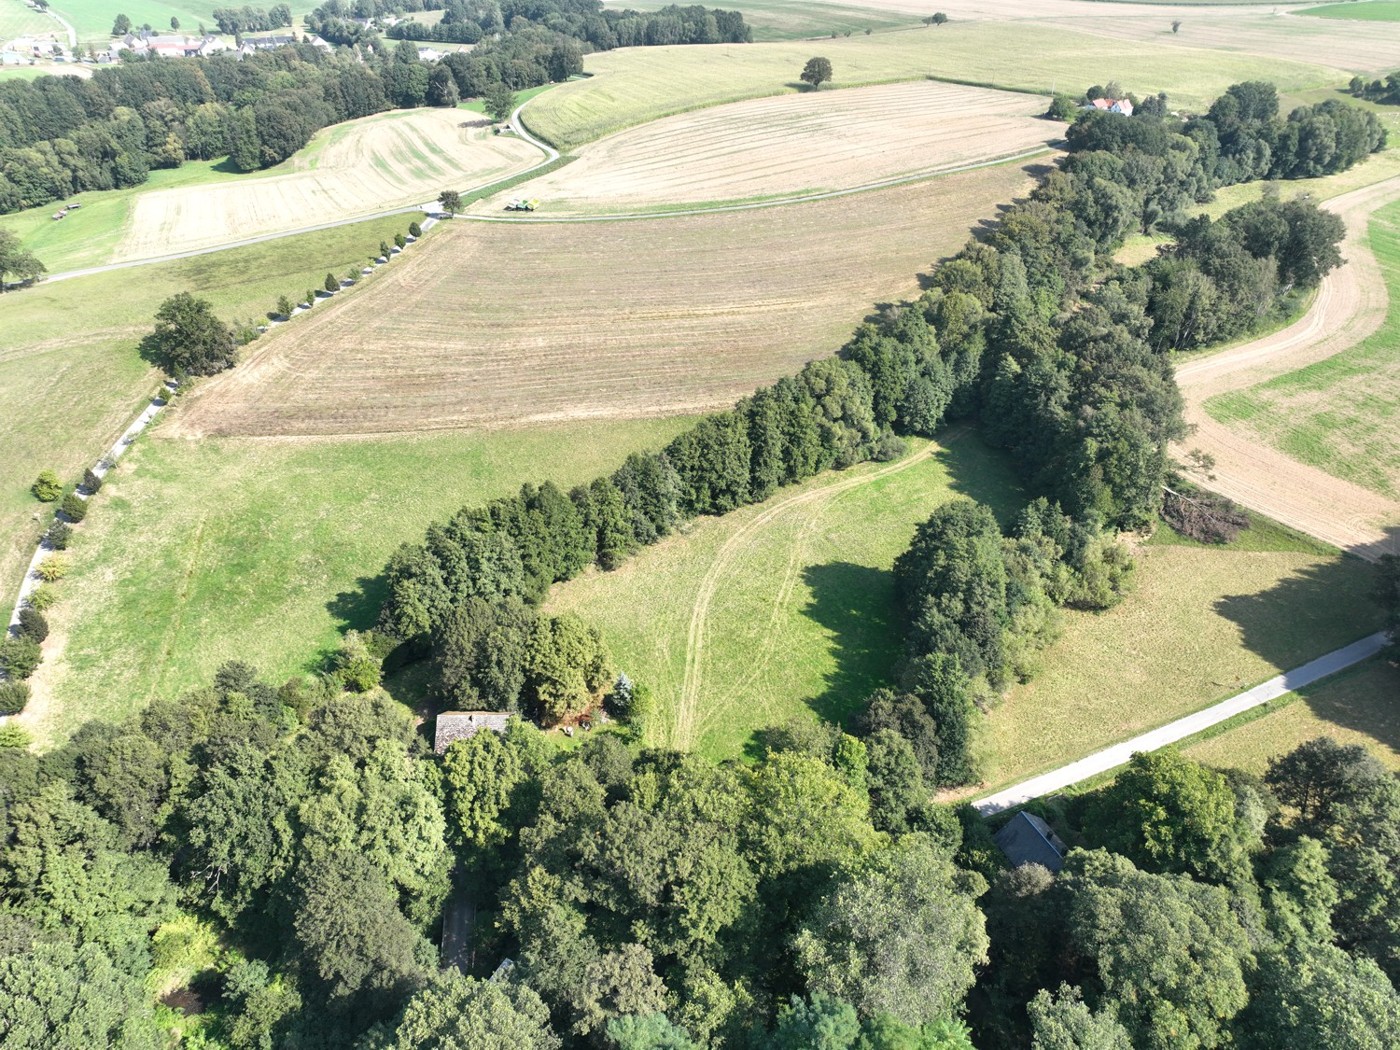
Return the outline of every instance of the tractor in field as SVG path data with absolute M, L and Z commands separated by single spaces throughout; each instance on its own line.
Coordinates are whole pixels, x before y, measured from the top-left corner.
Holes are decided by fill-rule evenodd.
M 512 212 L 534 212 L 538 207 L 540 202 L 536 199 L 513 199 L 505 205 L 504 210 Z

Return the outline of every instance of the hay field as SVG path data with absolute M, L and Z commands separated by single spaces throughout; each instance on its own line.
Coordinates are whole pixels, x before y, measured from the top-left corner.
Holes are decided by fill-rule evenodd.
M 1102 614 L 1067 613 L 1063 635 L 1044 655 L 1042 672 L 1028 684 L 1016 686 L 989 716 L 981 745 L 987 789 L 1003 786 L 1056 767 L 1066 761 L 1163 724 L 1241 692 L 1278 673 L 1362 637 L 1379 627 L 1379 611 L 1365 599 L 1373 583 L 1372 568 L 1355 558 L 1298 549 L 1286 542 L 1281 550 L 1218 549 L 1191 545 L 1147 545 L 1139 553 L 1136 589 L 1119 606 Z
M 653 689 L 658 713 L 646 730 L 647 744 L 691 749 L 719 761 L 749 752 L 756 731 L 797 717 L 842 722 L 854 714 L 871 691 L 885 685 L 902 648 L 889 569 L 921 521 L 954 495 L 970 495 L 1010 515 L 1022 499 L 1008 462 L 965 429 L 939 443 L 915 441 L 903 459 L 827 473 L 726 516 L 696 520 L 687 532 L 644 550 L 612 573 L 592 572 L 555 588 L 549 607 L 573 611 L 602 630 L 623 671 Z
M 498 224 L 457 222 L 435 229 L 423 251 L 381 273 L 354 298 L 267 337 L 246 365 L 204 384 L 170 422 L 184 434 L 292 435 L 395 432 L 578 419 L 653 416 L 714 408 L 836 350 L 872 305 L 917 294 L 917 273 L 961 246 L 973 224 L 1031 184 L 1023 167 L 1009 164 L 836 199 L 762 210 L 624 222 Z
M 1400 723 L 1395 716 L 1395 699 L 1400 693 L 1400 670 L 1383 659 L 1376 659 L 1270 704 L 1265 713 L 1184 748 L 1190 758 L 1221 768 L 1235 768 L 1262 775 L 1270 759 L 1287 754 L 1305 741 L 1328 735 L 1343 745 L 1363 745 L 1391 770 L 1400 771 Z
M 1400 497 L 1400 416 L 1396 413 L 1400 392 L 1400 361 L 1395 350 L 1400 339 L 1400 202 L 1383 207 L 1374 214 L 1369 227 L 1369 244 L 1381 269 L 1388 305 L 1379 329 L 1355 345 L 1325 359 L 1242 390 L 1216 395 L 1205 402 L 1206 411 L 1216 420 L 1248 434 L 1295 459 L 1394 500 Z
M 565 149 L 649 120 L 732 101 L 794 92 L 800 87 L 797 78 L 806 60 L 815 53 L 831 59 L 836 88 L 938 77 L 1031 92 L 1072 91 L 1116 79 L 1140 93 L 1166 91 L 1179 107 L 1204 107 L 1233 82 L 1266 78 L 1289 90 L 1345 83 L 1352 73 L 1321 64 L 1239 53 L 1215 52 L 1191 46 L 1145 48 L 1139 40 L 1110 38 L 1072 28 L 1045 26 L 1029 22 L 952 22 L 941 27 L 826 40 L 780 42 L 757 45 L 714 45 L 624 49 L 587 56 L 585 67 L 591 78 L 562 85 L 534 102 L 523 114 L 529 129 Z
M 66 481 L 76 481 L 123 430 L 158 384 L 155 370 L 137 355 L 137 341 L 151 329 L 153 314 L 166 297 L 191 289 L 211 301 L 224 319 L 260 317 L 283 294 L 293 295 L 320 284 L 328 266 L 340 272 L 364 258 L 383 239 L 407 228 L 406 216 L 349 225 L 186 260 L 150 265 L 135 272 L 114 271 L 4 294 L 0 316 L 0 603 L 8 609 L 42 527 L 39 506 L 27 489 L 41 469 L 53 469 Z M 53 510 L 42 507 L 44 524 Z
M 40 39 L 53 39 L 67 45 L 66 33 L 57 21 L 26 6 L 22 0 L 0 0 L 0 44 L 18 37 L 32 37 Z
M 942 171 L 1028 152 L 1063 134 L 1063 125 L 1038 118 L 1048 102 L 1040 97 L 926 81 L 757 99 L 674 116 L 618 133 L 586 148 L 575 162 L 529 183 L 528 195 L 542 200 L 545 214 L 613 210 L 657 204 L 726 201 L 854 187 L 901 176 Z M 500 195 L 480 203 L 474 211 L 499 212 L 503 202 Z
M 171 440 L 159 423 L 125 457 L 98 494 L 73 546 L 74 570 L 62 584 L 64 598 L 52 611 L 46 661 L 34 679 L 36 696 L 22 720 L 43 744 L 59 744 L 90 718 L 121 719 L 156 697 L 172 697 L 207 680 L 221 664 L 234 658 L 254 664 L 274 683 L 319 666 L 347 627 L 371 627 L 383 596 L 372 581 L 400 541 L 419 539 L 428 522 L 443 519 L 461 506 L 512 493 L 524 480 L 552 480 L 567 487 L 612 470 L 632 450 L 661 446 L 692 421 L 676 418 L 478 434 L 453 433 L 339 441 Z
M 1351 3 L 1331 4 L 1299 10 L 1295 14 L 1330 19 L 1382 22 L 1400 22 L 1400 4 L 1391 0 L 1369 0 L 1363 3 Z
M 423 109 L 375 116 L 329 128 L 288 163 L 286 174 L 142 193 L 136 199 L 117 253 L 122 258 L 149 258 L 290 228 L 304 227 L 430 200 L 446 185 L 464 186 L 489 182 L 523 170 L 541 159 L 540 151 L 514 136 L 491 136 L 489 122 L 451 109 Z

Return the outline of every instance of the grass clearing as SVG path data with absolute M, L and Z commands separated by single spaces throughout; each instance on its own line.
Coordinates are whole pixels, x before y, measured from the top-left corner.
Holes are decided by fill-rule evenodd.
M 1384 22 L 1400 22 L 1400 3 L 1392 0 L 1366 0 L 1366 2 L 1357 2 L 1325 5 L 1299 10 L 1293 14 L 1312 17 L 1353 21 Z
M 1022 499 L 1007 462 L 966 431 L 943 444 L 916 441 L 902 460 L 827 473 L 721 518 L 698 519 L 686 532 L 643 551 L 612 573 L 593 572 L 556 588 L 549 607 L 574 611 L 603 631 L 621 668 L 654 691 L 659 713 L 647 733 L 648 744 L 689 748 L 718 761 L 748 753 L 755 731 L 800 716 L 845 721 L 873 689 L 885 684 L 902 644 L 893 616 L 890 565 L 908 544 L 916 525 L 950 497 L 967 494 L 1009 514 Z
M 1029 683 L 1014 688 L 988 718 L 981 741 L 987 790 L 1014 783 L 1237 694 L 1278 673 L 1369 634 L 1379 626 L 1379 612 L 1367 600 L 1374 569 L 1356 558 L 1296 550 L 1298 543 L 1287 539 L 1282 550 L 1256 550 L 1153 543 L 1140 549 L 1136 589 L 1118 607 L 1100 614 L 1067 613 L 1062 637 L 1044 654 L 1044 670 Z
M 583 150 L 577 160 L 559 172 L 530 181 L 529 195 L 542 199 L 544 214 L 629 210 L 666 203 L 693 204 L 851 188 L 891 178 L 953 169 L 1044 148 L 1063 135 L 1064 125 L 1040 119 L 1046 101 L 1033 96 L 927 81 L 757 99 L 670 117 L 618 133 Z M 483 210 L 499 211 L 505 201 L 496 198 L 483 204 Z
M 217 23 L 212 14 L 216 8 L 230 6 L 215 0 L 123 0 L 119 5 L 107 0 L 56 0 L 50 7 L 75 27 L 80 43 L 99 42 L 106 45 L 111 39 L 110 34 L 117 11 L 127 14 L 133 25 L 138 28 L 147 23 L 158 33 L 170 33 L 170 18 L 177 17 L 180 23 L 179 33 L 196 35 L 202 22 L 209 31 L 217 33 Z M 309 10 L 314 4 L 292 3 L 294 15 Z
M 1400 772 L 1400 722 L 1396 718 L 1396 701 L 1400 694 L 1400 670 L 1380 657 L 1272 703 L 1221 727 L 1220 731 L 1190 743 L 1184 750 L 1189 757 L 1220 768 L 1235 768 L 1262 775 L 1271 759 L 1289 752 L 1301 744 L 1320 736 L 1330 736 L 1343 745 L 1362 744 L 1391 770 Z
M 1400 206 L 1399 202 L 1376 211 L 1369 229 L 1370 244 L 1384 273 L 1390 304 L 1382 327 L 1361 343 L 1332 357 L 1241 391 L 1220 394 L 1205 401 L 1210 416 L 1225 424 L 1240 427 L 1297 460 L 1392 498 L 1400 494 L 1400 420 L 1397 416 L 1397 400 L 1400 396 L 1400 362 L 1394 350 L 1400 338 Z
M 356 224 L 165 264 L 154 264 L 135 271 L 114 271 L 6 293 L 0 303 L 0 447 L 0 537 L 0 594 L 7 609 L 42 526 L 33 516 L 42 509 L 27 490 L 40 469 L 53 468 L 64 480 L 76 480 L 122 431 L 157 384 L 156 372 L 137 355 L 137 342 L 151 328 L 154 313 L 164 299 L 186 289 L 211 300 L 222 317 L 261 317 L 283 293 L 293 297 L 320 286 L 328 269 L 343 274 L 352 263 L 363 262 L 380 241 L 407 229 L 406 217 Z
M 35 681 L 38 698 L 26 720 L 46 744 L 63 740 L 88 718 L 122 718 L 155 696 L 172 696 L 205 680 L 225 660 L 253 662 L 274 682 L 316 666 L 346 627 L 370 627 L 383 595 L 359 590 L 363 578 L 378 572 L 399 542 L 420 538 L 425 526 L 462 506 L 513 492 L 523 480 L 551 479 L 568 486 L 613 469 L 631 450 L 660 446 L 690 422 L 684 418 L 659 421 L 579 424 L 564 428 L 402 436 L 387 440 L 311 441 L 210 440 L 196 443 L 170 438 L 160 425 L 131 450 L 99 494 L 73 548 L 75 567 L 51 616 L 56 646 Z
M 52 39 L 59 41 L 66 47 L 66 35 L 61 25 L 55 20 L 28 6 L 21 0 L 0 0 L 0 43 L 5 43 L 20 37 L 29 37 L 43 40 Z
M 833 63 L 836 86 L 849 87 L 933 77 L 1047 94 L 1055 87 L 1068 91 L 1117 78 L 1139 93 L 1166 91 L 1177 105 L 1203 108 L 1230 84 L 1249 79 L 1270 79 L 1286 91 L 1345 82 L 1350 73 L 1305 62 L 1180 47 L 1144 49 L 1140 41 L 1112 39 L 1069 29 L 1022 23 L 954 21 L 936 30 L 915 30 L 812 42 L 636 48 L 596 54 L 586 58 L 589 79 L 559 86 L 524 112 L 529 129 L 564 149 L 663 116 L 739 100 L 795 92 L 803 63 L 818 49 Z
M 270 335 L 247 365 L 205 384 L 173 423 L 187 434 L 256 435 L 371 433 L 695 412 L 725 404 L 841 345 L 874 303 L 897 301 L 918 293 L 917 273 L 961 246 L 975 222 L 1030 186 L 1022 167 L 1009 165 L 950 175 L 892 189 L 759 211 L 597 223 L 445 223 L 423 248 L 342 306 Z

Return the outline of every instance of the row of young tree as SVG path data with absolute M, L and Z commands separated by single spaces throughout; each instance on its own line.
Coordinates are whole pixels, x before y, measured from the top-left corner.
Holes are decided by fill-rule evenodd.
M 1378 79 L 1368 82 L 1358 76 L 1352 78 L 1349 85 L 1349 91 L 1355 97 L 1383 104 L 1400 104 L 1400 73 L 1391 73 L 1383 80 Z
M 45 756 L 0 746 L 0 1039 L 16 1049 L 171 1046 L 255 1048 L 688 1050 L 955 1050 L 1224 1047 L 1386 1050 L 1400 1022 L 1399 782 L 1361 749 L 1318 739 L 1273 762 L 1264 778 L 1216 772 L 1169 751 L 1136 758 L 1108 789 L 1041 809 L 1072 847 L 1058 876 L 1034 864 L 1010 870 L 974 812 L 939 805 L 899 750 L 806 722 L 771 731 L 758 761 L 718 765 L 680 752 L 631 750 L 610 733 L 563 752 L 524 722 L 455 742 L 439 758 L 416 738 L 408 715 L 384 693 L 266 686 L 247 666 L 227 665 L 212 684 L 117 725 L 95 722 Z M 476 919 L 463 973 L 438 967 L 439 916 L 453 894 Z
M 286 4 L 275 4 L 268 8 L 256 8 L 246 5 L 240 8 L 216 8 L 211 12 L 220 33 L 232 35 L 269 31 L 292 26 L 293 20 L 290 7 Z

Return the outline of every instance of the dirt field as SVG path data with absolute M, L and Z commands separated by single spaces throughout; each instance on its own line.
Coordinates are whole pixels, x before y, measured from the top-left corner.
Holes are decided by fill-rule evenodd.
M 1226 426 L 1207 413 L 1203 404 L 1210 397 L 1251 387 L 1347 350 L 1374 333 L 1385 319 L 1388 303 L 1386 285 L 1365 237 L 1370 214 L 1400 194 L 1400 176 L 1334 198 L 1325 205 L 1346 220 L 1345 264 L 1323 280 L 1313 305 L 1303 318 L 1284 330 L 1178 368 L 1177 378 L 1187 402 L 1186 418 L 1196 429 L 1179 451 L 1199 448 L 1215 457 L 1214 479 L 1204 483 L 1242 504 L 1297 529 L 1365 557 L 1400 552 L 1400 503 L 1293 459 L 1263 443 L 1253 434 Z
M 142 194 L 136 199 L 117 257 L 140 258 L 168 254 L 277 230 L 309 226 L 432 199 L 444 185 L 480 185 L 528 167 L 542 158 L 540 152 L 517 138 L 490 135 L 488 120 L 459 110 L 424 109 L 372 117 L 327 129 L 292 162 L 288 173 L 225 184 L 185 187 Z
M 543 200 L 543 211 L 564 213 L 618 209 L 670 202 L 707 202 L 847 188 L 916 173 L 930 173 L 1027 152 L 1063 134 L 1063 125 L 1038 118 L 1049 100 L 1040 97 L 925 81 L 757 99 L 670 117 L 616 134 L 586 148 L 578 161 L 529 184 L 529 195 Z M 482 202 L 476 210 L 498 212 L 503 203 L 500 197 Z
M 455 223 L 435 231 L 420 253 L 388 268 L 338 304 L 267 336 L 247 364 L 204 384 L 169 423 L 188 436 L 371 433 L 570 419 L 640 417 L 713 408 L 836 349 L 873 304 L 916 294 L 916 274 L 960 246 L 974 223 L 1031 185 L 1023 166 L 1006 165 L 843 198 L 762 210 L 626 222 L 540 224 Z

